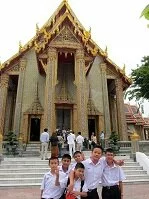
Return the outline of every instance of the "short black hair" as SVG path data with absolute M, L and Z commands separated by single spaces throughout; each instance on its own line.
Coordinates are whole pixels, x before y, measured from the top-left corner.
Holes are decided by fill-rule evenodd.
M 107 148 L 105 152 L 105 153 L 110 152 L 108 153 L 113 153 L 114 155 L 114 150 L 111 148 Z
M 98 148 L 99 149 L 103 152 L 103 149 L 101 145 L 95 145 L 92 150 L 93 153 L 94 149 Z
M 82 152 L 78 151 L 75 151 L 73 155 L 73 157 L 77 154 L 81 154 L 82 156 Z
M 50 159 L 49 157 L 49 163 L 50 165 L 50 161 L 53 160 L 57 160 L 59 164 L 59 160 L 58 157 L 53 157 L 53 155 Z
M 79 135 L 81 135 L 81 132 L 78 132 Z
M 65 159 L 69 159 L 71 162 L 71 156 L 69 154 L 65 154 L 62 156 L 62 160 Z
M 75 169 L 80 169 L 78 168 L 85 169 L 85 166 L 81 163 L 77 163 L 75 167 Z
M 49 130 L 46 128 L 45 127 L 44 132 L 47 132 Z

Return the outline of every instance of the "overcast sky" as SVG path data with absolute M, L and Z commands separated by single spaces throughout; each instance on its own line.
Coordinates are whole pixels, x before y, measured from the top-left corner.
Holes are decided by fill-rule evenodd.
M 88 30 L 90 26 L 92 34 L 92 39 L 104 50 L 107 45 L 108 49 L 108 54 L 111 59 L 118 65 L 122 68 L 125 62 L 126 66 L 126 74 L 129 75 L 132 68 L 136 68 L 137 64 L 140 64 L 141 57 L 149 55 L 149 30 L 147 27 L 148 21 L 143 18 L 140 19 L 140 15 L 145 6 L 149 3 L 148 0 L 68 0 L 69 3 L 72 9 L 80 21 L 84 26 Z M 47 21 L 56 9 L 62 0 L 0 0 L 0 58 L 1 62 L 5 61 L 18 51 L 19 41 L 20 39 L 23 45 L 34 36 L 36 28 L 36 23 L 38 23 L 40 27 Z M 149 116 L 149 103 L 145 101 L 145 115 Z

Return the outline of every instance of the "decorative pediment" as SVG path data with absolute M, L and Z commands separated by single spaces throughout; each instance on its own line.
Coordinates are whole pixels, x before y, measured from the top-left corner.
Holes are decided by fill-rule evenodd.
M 60 46 L 64 47 L 67 46 L 65 47 L 75 48 L 78 47 L 76 46 L 81 47 L 81 45 L 79 41 L 76 37 L 71 31 L 68 26 L 67 26 L 62 29 L 62 30 L 54 39 L 50 44 L 50 45 L 54 45 L 56 47 L 60 47 L 58 46 L 62 47 Z
M 89 115 L 101 115 L 101 114 L 97 109 L 94 104 L 91 98 L 89 98 L 87 106 L 88 114 Z
M 107 67 L 106 74 L 107 76 L 111 76 L 112 78 L 115 77 L 116 79 L 117 75 L 116 73 L 113 72 L 115 71 L 113 71 L 108 68 Z
M 38 98 L 36 98 L 36 99 L 32 104 L 30 108 L 24 113 L 26 114 L 43 114 L 44 110 Z
M 18 72 L 20 68 L 19 64 L 12 66 L 9 70 L 9 72 Z

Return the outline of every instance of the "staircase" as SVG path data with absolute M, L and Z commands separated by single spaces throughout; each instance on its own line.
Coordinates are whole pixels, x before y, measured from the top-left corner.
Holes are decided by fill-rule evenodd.
M 0 187 L 15 187 L 36 186 L 40 186 L 44 173 L 48 171 L 49 169 L 47 160 L 42 160 L 41 161 L 39 157 L 26 157 L 28 158 L 22 157 L 24 158 L 5 158 L 5 159 L 0 166 Z M 142 167 L 127 156 L 123 157 L 119 156 L 120 157 L 116 157 L 116 159 L 124 159 L 125 163 L 123 167 L 126 177 L 125 183 L 137 183 L 144 182 L 142 183 L 148 182 L 149 184 L 149 177 L 145 171 L 143 171 Z M 85 151 L 84 153 L 86 158 L 90 157 L 90 151 Z
M 28 143 L 25 149 L 22 154 L 23 157 L 36 157 L 40 156 L 40 142 L 36 142 L 38 143 L 35 142 L 33 143 Z

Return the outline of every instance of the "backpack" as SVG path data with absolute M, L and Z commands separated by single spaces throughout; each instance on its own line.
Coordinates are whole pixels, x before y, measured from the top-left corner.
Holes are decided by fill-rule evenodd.
M 67 194 L 66 190 L 67 191 L 66 187 L 63 194 L 60 198 L 61 199 L 74 199 L 74 196 L 70 194 Z M 84 179 L 83 181 L 82 179 L 81 184 L 80 192 L 82 192 L 82 191 L 84 184 Z M 70 183 L 70 180 L 68 177 L 67 186 L 67 188 Z M 79 197 L 82 199 L 85 197 Z

